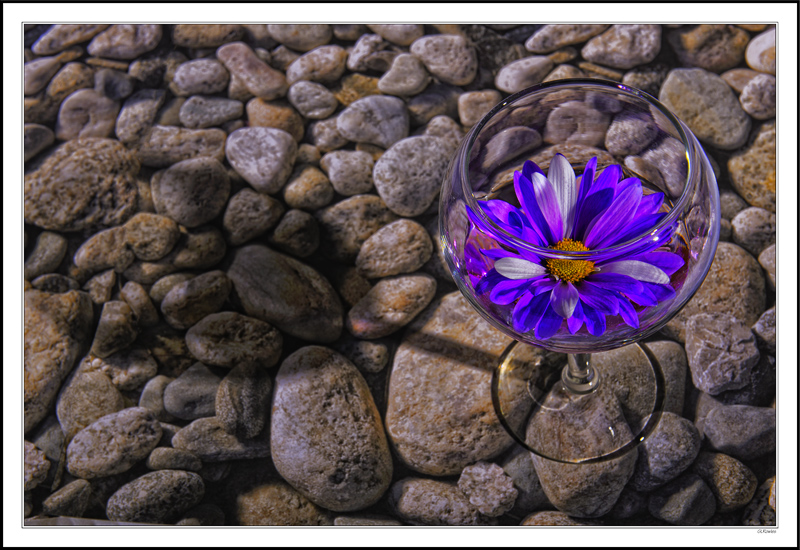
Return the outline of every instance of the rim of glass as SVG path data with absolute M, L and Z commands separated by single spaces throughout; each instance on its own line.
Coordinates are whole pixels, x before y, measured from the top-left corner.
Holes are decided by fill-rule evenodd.
M 680 213 L 690 199 L 690 182 L 694 180 L 695 163 L 691 161 L 690 154 L 694 149 L 681 121 L 659 101 L 642 90 L 616 82 L 600 79 L 575 78 L 558 80 L 535 85 L 510 95 L 494 107 L 473 127 L 463 145 L 465 153 L 460 161 L 461 185 L 467 204 L 486 226 L 509 242 L 532 253 L 551 258 L 585 258 L 601 254 L 622 254 L 629 248 L 637 246 L 643 238 L 676 223 Z M 474 143 L 478 135 L 485 125 L 489 123 L 497 113 L 525 96 L 552 88 L 577 85 L 591 85 L 608 89 L 612 88 L 644 100 L 658 109 L 673 125 L 679 134 L 687 156 L 688 169 L 681 195 L 674 204 L 664 219 L 644 232 L 623 243 L 608 247 L 581 252 L 575 251 L 558 251 L 551 248 L 539 247 L 522 240 L 498 226 L 490 219 L 479 205 L 469 185 L 469 161 Z

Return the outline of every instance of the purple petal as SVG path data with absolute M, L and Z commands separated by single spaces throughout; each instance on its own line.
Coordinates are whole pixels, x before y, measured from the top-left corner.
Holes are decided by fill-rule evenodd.
M 626 324 L 634 328 L 639 328 L 639 318 L 634 308 L 627 298 L 621 297 L 619 301 L 619 313 Z
M 523 165 L 522 170 L 522 175 L 530 181 L 532 178 L 534 173 L 539 173 L 545 175 L 544 171 L 535 163 L 529 160 L 526 160 Z
M 492 288 L 489 294 L 490 301 L 500 305 L 506 305 L 512 303 L 524 293 L 528 288 L 530 283 L 526 280 L 509 280 L 499 282 Z
M 636 213 L 637 217 L 654 214 L 661 208 L 664 200 L 664 194 L 660 192 L 656 192 L 647 195 L 643 195 L 642 199 Z
M 536 296 L 544 292 L 552 290 L 556 285 L 558 281 L 548 278 L 541 278 L 532 283 L 530 289 L 532 293 Z
M 571 317 L 577 304 L 579 299 L 579 295 L 578 291 L 572 283 L 560 281 L 554 288 L 551 294 L 550 305 L 555 312 L 563 318 L 567 319 Z
M 669 283 L 669 276 L 659 268 L 654 265 L 642 261 L 630 260 L 623 260 L 597 266 L 600 273 L 617 273 L 629 276 L 639 281 L 663 284 Z
M 548 306 L 537 325 L 536 324 L 535 337 L 541 340 L 549 338 L 555 334 L 561 326 L 563 319 L 552 307 Z
M 604 246 L 612 246 L 619 243 L 625 242 L 646 232 L 657 225 L 668 213 L 657 213 L 644 216 L 640 218 L 635 215 L 621 231 Z
M 619 309 L 618 300 L 620 295 L 613 291 L 607 290 L 601 287 L 583 280 L 578 287 L 581 301 L 602 312 L 609 315 L 616 315 Z
M 545 308 L 549 302 L 549 294 L 545 294 L 535 297 L 529 292 L 525 292 L 518 301 L 512 313 L 512 327 L 517 331 L 521 333 L 526 333 L 532 330 L 539 321 Z
M 606 331 L 606 320 L 604 315 L 587 304 L 583 304 L 583 311 L 584 317 L 589 333 L 595 336 L 600 336 Z
M 509 203 L 503 200 L 496 199 L 494 200 L 479 201 L 480 206 L 487 216 L 501 226 L 506 226 L 511 225 L 509 221 L 509 215 L 517 210 L 519 210 Z
M 613 273 L 596 272 L 589 275 L 584 281 L 601 287 L 607 290 L 611 290 L 623 293 L 623 294 L 638 293 L 642 291 L 642 283 L 626 275 Z
M 531 227 L 533 231 L 539 235 L 540 240 L 547 244 L 555 244 L 550 231 L 548 222 L 542 213 L 537 202 L 535 193 L 531 181 L 524 177 L 519 171 L 515 171 L 514 176 L 514 184 L 515 192 Z
M 568 328 L 571 334 L 574 334 L 580 329 L 584 322 L 584 316 L 582 306 L 579 301 L 576 306 L 572 316 L 567 320 Z
M 585 244 L 588 248 L 592 249 L 605 247 L 607 241 L 612 241 L 623 228 L 630 223 L 631 217 L 635 212 L 641 199 L 641 185 L 634 184 L 627 187 L 617 195 L 612 203 L 603 213 L 598 215 L 587 227 Z
M 597 162 L 597 157 L 595 156 L 588 161 L 585 167 L 580 181 L 579 196 L 579 202 L 587 196 L 588 196 L 589 192 L 593 185 Z
M 493 259 L 497 259 L 507 257 L 519 257 L 519 254 L 502 248 L 494 248 L 490 249 L 480 249 L 481 253 L 488 258 Z
M 614 195 L 613 189 L 603 189 L 603 190 L 593 193 L 582 202 L 577 216 L 573 233 L 578 239 L 583 241 L 582 237 L 584 237 L 588 224 L 599 214 L 607 209 L 613 201 Z
M 674 289 L 671 286 L 667 285 L 648 283 L 643 283 L 646 289 L 650 291 L 655 297 L 658 302 L 662 302 L 666 300 L 670 299 L 674 297 L 676 293 Z
M 492 269 L 483 276 L 475 287 L 475 292 L 478 296 L 484 294 L 499 283 L 508 280 L 499 274 L 493 269 Z
M 546 273 L 546 268 L 540 264 L 532 262 L 522 258 L 507 257 L 498 259 L 493 266 L 495 270 L 502 275 L 510 279 L 529 279 L 540 276 Z
M 627 297 L 638 305 L 648 307 L 657 305 L 658 302 L 655 296 L 651 290 L 645 286 L 648 283 L 642 283 L 642 289 L 638 292 L 630 292 L 626 293 Z
M 664 271 L 667 275 L 671 275 L 681 268 L 684 264 L 684 260 L 680 255 L 666 251 L 654 251 L 648 253 L 631 257 L 632 260 L 639 260 L 653 265 Z
M 550 165 L 547 178 L 551 183 L 555 192 L 559 206 L 564 227 L 563 232 L 563 237 L 571 237 L 575 216 L 575 212 L 578 192 L 576 184 L 576 177 L 573 169 L 565 157 L 559 153 L 554 156 Z
M 590 191 L 587 195 L 587 197 L 606 188 L 615 189 L 622 175 L 622 171 L 620 165 L 610 165 L 603 170 L 597 177 Z

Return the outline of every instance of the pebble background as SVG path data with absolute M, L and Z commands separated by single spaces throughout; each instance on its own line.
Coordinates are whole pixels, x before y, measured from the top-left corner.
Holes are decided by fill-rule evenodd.
M 768 25 L 322 25 L 25 25 L 24 103 L 25 305 L 24 339 L 25 517 L 60 516 L 187 525 L 775 525 L 776 515 L 775 305 L 776 107 L 775 29 Z M 628 457 L 588 468 L 537 461 L 514 445 L 492 411 L 489 371 L 510 339 L 488 326 L 457 292 L 441 257 L 437 225 L 438 191 L 448 162 L 465 132 L 506 95 L 544 81 L 581 76 L 619 81 L 655 95 L 685 121 L 703 143 L 717 172 L 722 202 L 722 239 L 711 272 L 690 304 L 650 344 L 667 371 L 667 412 L 654 435 Z M 641 356 L 625 348 L 597 357 L 621 370 L 634 369 Z M 605 137 L 613 150 L 622 133 L 649 130 L 620 120 Z M 530 361 L 563 362 L 564 356 L 531 349 Z

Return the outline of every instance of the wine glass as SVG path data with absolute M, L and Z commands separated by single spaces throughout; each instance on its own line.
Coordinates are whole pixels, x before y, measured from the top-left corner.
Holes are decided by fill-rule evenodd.
M 540 457 L 567 463 L 593 463 L 619 457 L 636 447 L 655 429 L 663 410 L 666 381 L 656 358 L 641 340 L 655 333 L 685 305 L 698 289 L 712 264 L 719 236 L 720 212 L 718 189 L 710 162 L 690 129 L 654 98 L 637 89 L 614 82 L 592 79 L 567 79 L 540 84 L 507 97 L 477 123 L 462 142 L 445 175 L 440 202 L 440 231 L 446 260 L 459 289 L 485 319 L 514 340 L 503 355 L 491 381 L 495 411 L 512 438 Z M 592 360 L 592 354 L 633 344 L 638 347 L 641 366 L 623 372 Z M 525 361 L 527 345 L 567 354 L 567 362 L 554 368 Z

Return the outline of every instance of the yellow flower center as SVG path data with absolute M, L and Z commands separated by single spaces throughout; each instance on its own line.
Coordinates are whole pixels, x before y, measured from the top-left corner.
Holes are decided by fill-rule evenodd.
M 546 266 L 550 274 L 558 279 L 569 282 L 574 283 L 578 282 L 582 280 L 594 271 L 594 263 L 590 261 L 581 260 L 547 259 Z M 556 250 L 563 251 L 590 251 L 582 242 L 566 238 L 560 241 L 555 245 L 549 248 Z

